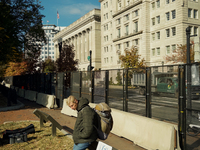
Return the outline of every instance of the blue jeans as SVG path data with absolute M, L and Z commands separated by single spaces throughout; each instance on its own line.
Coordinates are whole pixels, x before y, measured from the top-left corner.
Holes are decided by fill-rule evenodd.
M 73 150 L 84 150 L 90 146 L 88 145 L 92 144 L 88 142 L 86 143 L 82 143 L 74 144 Z

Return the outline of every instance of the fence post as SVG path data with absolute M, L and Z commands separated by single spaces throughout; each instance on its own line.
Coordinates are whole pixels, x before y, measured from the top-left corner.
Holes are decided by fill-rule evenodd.
M 128 69 L 126 69 L 125 72 L 125 77 L 124 75 L 125 79 L 125 88 L 124 92 L 125 100 L 125 111 L 128 112 Z
M 185 88 L 186 90 L 185 81 L 185 67 L 184 65 L 180 65 L 179 68 L 178 75 L 179 73 L 178 78 L 179 76 L 178 81 L 178 87 L 179 91 L 178 102 L 178 126 L 179 136 L 180 141 L 179 141 L 181 149 L 184 150 L 186 150 L 186 95 Z
M 152 68 L 148 67 L 146 69 L 146 117 L 152 118 L 150 117 L 152 117 L 151 108 L 151 69 Z
M 79 90 L 79 97 L 83 96 L 82 95 L 81 93 L 82 91 L 82 71 L 80 71 L 80 76 L 79 87 L 80 85 Z
M 91 103 L 94 103 L 94 71 L 91 71 Z
M 109 105 L 108 95 L 109 85 L 109 72 L 110 71 L 106 70 L 105 75 L 105 103 Z

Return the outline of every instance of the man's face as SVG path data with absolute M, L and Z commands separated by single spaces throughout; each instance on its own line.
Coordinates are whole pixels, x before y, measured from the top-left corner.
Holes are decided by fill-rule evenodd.
M 78 102 L 76 99 L 75 102 L 71 102 L 69 103 L 69 107 L 74 110 L 78 109 L 77 108 Z

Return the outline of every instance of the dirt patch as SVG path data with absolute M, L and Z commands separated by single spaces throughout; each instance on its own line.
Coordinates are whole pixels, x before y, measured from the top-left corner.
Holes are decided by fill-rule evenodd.
M 73 148 L 73 144 L 74 144 L 72 139 L 64 135 L 61 131 L 57 129 L 56 131 L 56 135 L 54 138 L 51 134 L 52 126 L 51 128 L 50 123 L 46 123 L 43 125 L 45 126 L 40 129 L 40 125 L 38 121 L 25 121 L 21 122 L 17 121 L 19 122 L 10 122 L 0 125 L 0 134 L 1 132 L 0 139 L 0 150 L 7 149 L 5 150 L 18 149 L 28 150 L 31 149 L 38 149 L 36 150 L 43 149 L 51 149 L 49 150 L 59 149 L 72 150 Z M 6 129 L 11 130 L 13 130 L 26 127 L 31 124 L 33 124 L 35 128 L 35 133 L 29 134 L 27 136 L 27 142 L 20 143 L 8 144 L 8 141 L 4 140 L 3 139 L 3 133 Z

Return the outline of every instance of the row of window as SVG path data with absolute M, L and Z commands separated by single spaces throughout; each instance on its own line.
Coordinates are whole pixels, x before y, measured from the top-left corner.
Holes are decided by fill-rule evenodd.
M 46 50 L 45 52 L 42 52 L 42 54 L 47 54 Z M 54 54 L 54 52 L 49 52 L 49 54 Z
M 170 28 L 166 29 L 166 37 L 175 36 L 176 34 L 176 27 L 172 27 L 170 30 Z M 161 38 L 160 33 L 160 31 L 159 31 L 155 33 L 152 33 L 152 41 L 157 40 L 159 40 Z M 170 31 L 171 29 L 171 33 Z
M 139 44 L 139 39 L 136 39 L 132 41 L 134 46 L 138 46 Z M 125 49 L 126 47 L 127 49 L 130 45 L 130 41 L 126 41 L 128 42 L 124 42 Z M 121 50 L 121 44 L 117 44 L 116 46 L 116 50 Z
M 133 33 L 132 31 L 133 34 L 138 32 L 138 21 L 134 21 L 136 22 L 133 22 Z M 129 35 L 130 34 L 129 29 L 129 25 L 126 25 L 125 28 L 125 36 Z M 120 38 L 121 36 L 121 28 L 119 28 L 121 27 L 117 28 L 117 38 Z
M 171 52 L 174 53 L 176 49 L 176 44 L 172 44 L 174 45 L 169 46 L 171 45 L 167 45 L 165 48 L 166 50 L 166 54 L 170 54 Z M 158 48 L 152 48 L 152 56 L 157 56 L 155 55 L 160 56 L 161 54 L 160 47 L 156 47 Z
M 194 9 L 188 8 L 188 16 L 189 18 L 193 18 L 198 19 L 198 10 Z
M 104 63 L 109 63 L 109 57 L 105 57 L 107 58 L 104 58 Z M 113 61 L 113 57 L 111 55 L 110 59 L 110 63 L 114 62 Z
M 42 47 L 42 50 L 45 50 L 43 49 L 47 50 L 48 48 L 46 47 Z M 54 47 L 49 47 L 49 49 L 50 50 L 54 50 Z
M 153 11 L 155 8 L 160 8 L 160 0 L 155 1 L 157 2 L 152 2 L 151 5 Z M 166 0 L 165 3 L 168 4 L 170 3 L 170 0 Z M 174 2 L 176 0 L 171 0 L 171 2 Z
M 138 9 L 134 11 L 133 10 L 132 15 L 133 17 L 132 18 L 139 16 L 139 9 Z M 124 15 L 124 22 L 129 20 L 130 16 L 130 12 L 129 14 Z M 121 23 L 121 18 L 118 18 L 116 21 L 116 25 L 122 24 Z

